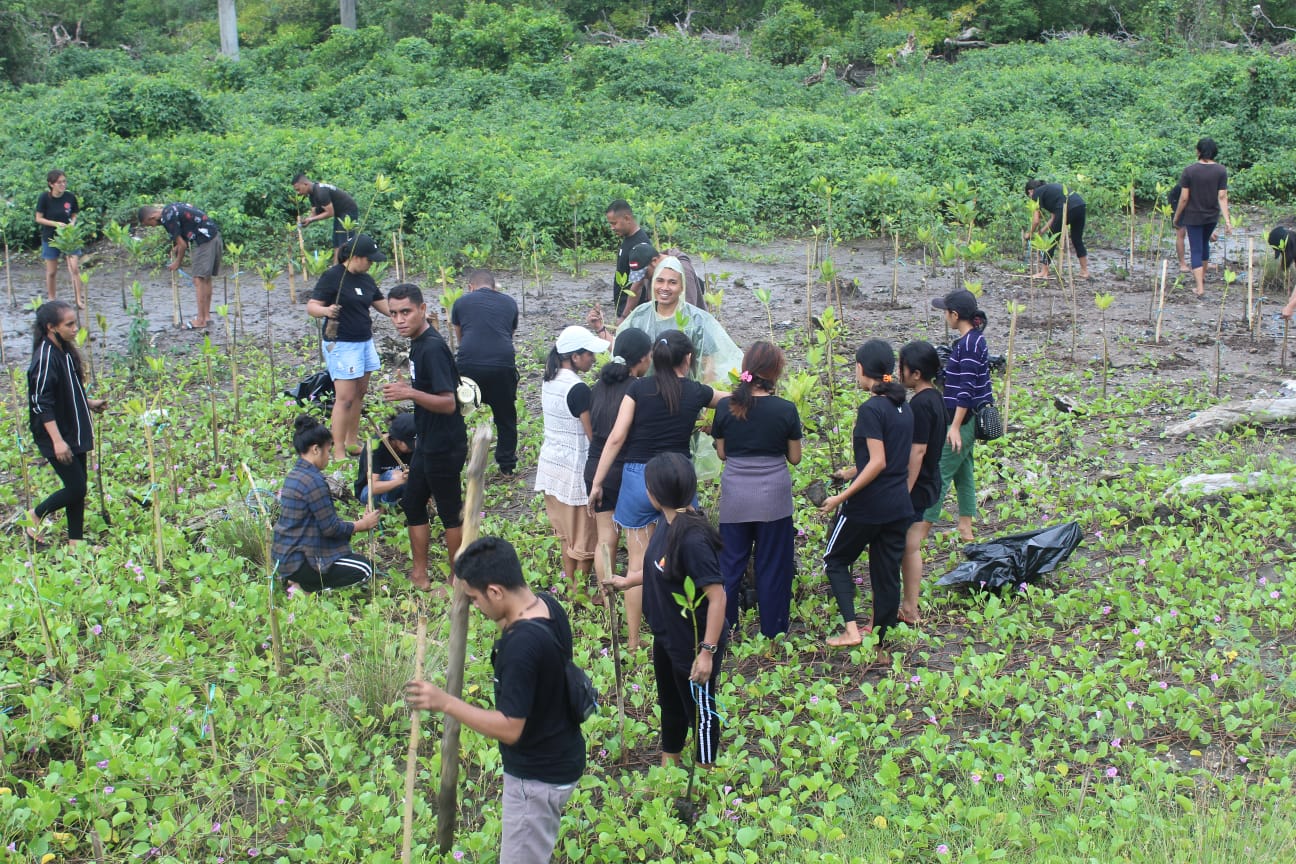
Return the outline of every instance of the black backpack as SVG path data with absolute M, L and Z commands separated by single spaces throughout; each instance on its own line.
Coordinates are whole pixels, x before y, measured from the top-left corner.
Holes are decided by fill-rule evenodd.
M 531 621 L 544 629 L 558 649 L 560 657 L 564 658 L 564 677 L 568 715 L 575 724 L 579 726 L 597 712 L 599 705 L 599 694 L 587 673 L 575 664 L 570 653 L 564 649 L 555 630 L 541 619 L 523 619 L 524 622 Z

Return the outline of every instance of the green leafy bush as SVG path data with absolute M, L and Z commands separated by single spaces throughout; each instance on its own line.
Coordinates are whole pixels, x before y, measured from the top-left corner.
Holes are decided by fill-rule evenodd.
M 825 28 L 817 13 L 797 0 L 790 0 L 781 5 L 776 12 L 759 24 L 752 38 L 752 50 L 757 56 L 779 65 L 794 65 L 805 61 L 816 49 L 825 37 Z

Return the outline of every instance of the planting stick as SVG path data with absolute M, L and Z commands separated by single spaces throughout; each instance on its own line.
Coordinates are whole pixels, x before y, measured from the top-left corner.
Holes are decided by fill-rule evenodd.
M 11 276 L 9 247 L 7 241 L 7 235 L 4 239 L 4 264 L 6 285 L 11 308 L 16 308 L 16 303 Z
M 150 501 L 152 510 L 155 545 L 155 567 L 161 575 L 165 557 L 160 506 L 161 497 L 158 493 L 154 439 L 154 426 L 151 418 L 144 418 L 145 426 L 145 435 L 148 457 L 150 484 Z
M 1248 238 L 1247 280 L 1246 314 L 1246 322 L 1249 329 L 1252 322 L 1253 291 L 1254 287 L 1253 279 L 1254 273 L 1253 269 L 1254 249 L 1254 238 Z
M 1288 335 L 1291 321 L 1289 318 L 1285 318 L 1284 321 L 1282 341 L 1280 365 L 1281 370 L 1285 372 L 1287 368 Z
M 3 327 L 0 325 L 0 364 L 6 364 L 7 362 L 3 338 Z
M 453 846 L 457 805 L 457 784 L 459 769 L 460 722 L 447 715 L 443 722 L 440 786 L 437 797 L 437 837 L 441 854 L 447 854 Z M 492 435 L 490 426 L 482 424 L 477 427 L 472 439 L 466 475 L 466 487 L 460 552 L 477 539 L 480 527 L 485 468 Z M 454 698 L 462 697 L 469 604 L 462 580 L 453 580 L 453 596 L 450 615 L 451 632 L 448 651 L 445 691 Z
M 416 709 L 410 709 L 410 734 L 408 747 L 404 789 L 403 820 L 403 835 L 401 857 L 402 864 L 411 864 L 414 797 L 420 730 L 421 712 Z M 426 636 L 427 624 L 426 617 L 420 613 L 417 627 L 414 681 L 422 681 L 424 676 L 424 666 L 426 651 Z M 371 486 L 370 501 L 374 498 Z
M 605 604 L 609 614 L 609 631 L 614 664 L 616 694 L 620 727 L 620 743 L 622 756 L 627 752 L 625 733 L 625 719 L 623 673 L 620 648 L 620 625 L 617 604 L 619 600 L 617 593 L 611 589 L 610 584 L 604 583 L 603 588 Z M 601 543 L 598 550 L 605 577 L 610 579 L 613 572 L 613 565 L 610 548 L 607 543 Z
M 1130 221 L 1128 271 L 1132 275 L 1134 269 L 1135 255 L 1135 221 L 1136 217 L 1135 202 L 1135 193 L 1133 180 L 1130 185 L 1130 199 L 1129 203 Z
M 105 525 L 110 527 L 112 523 L 106 509 L 106 498 L 103 477 L 103 467 L 101 451 L 101 444 L 102 434 L 94 434 L 95 467 L 96 483 L 99 501 L 101 518 Z M 103 428 L 101 423 L 101 428 L 93 431 L 101 433 Z
M 173 299 L 173 326 L 179 328 L 182 324 L 182 314 L 179 290 L 178 275 L 176 270 L 171 270 L 171 283 Z
M 1014 354 L 1014 345 L 1018 316 L 1021 306 L 1016 301 L 1010 301 L 1009 305 L 1010 313 L 1010 324 L 1007 347 L 1003 389 L 1003 424 L 1006 430 L 1008 425 L 1011 406 L 1011 390 Z
M 304 237 L 300 222 L 300 214 L 296 226 L 296 231 L 299 242 L 299 247 L 302 258 L 302 271 L 304 275 L 308 272 L 307 262 L 309 257 L 304 244 Z
M 296 298 L 295 283 L 295 271 L 291 257 L 287 262 L 288 287 L 290 303 L 295 306 L 297 302 Z M 302 276 L 305 276 L 304 271 Z
M 812 344 L 813 334 L 813 300 L 812 296 L 814 251 L 817 247 L 817 239 L 813 245 L 807 244 L 806 293 L 806 310 L 807 314 L 806 337 L 807 345 Z
M 1159 292 L 1159 298 L 1156 318 L 1154 342 L 1159 345 L 1164 313 L 1168 260 L 1163 259 L 1162 263 Z
M 96 864 L 104 864 L 105 860 L 105 853 L 102 839 L 96 829 L 90 828 L 90 836 L 94 858 Z
M 406 470 L 407 466 L 399 453 L 394 448 L 390 442 L 389 436 L 379 428 L 373 418 L 367 415 L 363 415 L 364 420 L 369 424 L 373 431 L 379 438 L 389 453 L 396 459 L 398 464 L 402 470 Z

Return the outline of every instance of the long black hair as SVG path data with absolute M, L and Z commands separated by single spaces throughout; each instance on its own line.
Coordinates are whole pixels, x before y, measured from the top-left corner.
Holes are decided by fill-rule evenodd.
M 666 562 L 665 572 L 673 582 L 682 582 L 686 575 L 682 552 L 685 538 L 697 533 L 715 550 L 721 549 L 722 541 L 717 530 L 703 514 L 692 508 L 691 504 L 696 496 L 697 479 L 691 460 L 678 452 L 666 452 L 653 457 L 645 466 L 644 481 L 647 490 L 660 509 L 676 511 L 676 515 L 667 528 L 665 556 Z
M 675 414 L 679 412 L 682 386 L 675 370 L 694 352 L 694 347 L 689 337 L 679 330 L 668 330 L 661 333 L 654 342 L 652 350 L 652 362 L 657 389 L 666 405 L 669 414 Z
M 570 362 L 571 358 L 580 353 L 583 349 L 563 354 L 559 354 L 556 347 L 551 347 L 546 359 L 543 381 L 548 382 L 554 379 L 562 367 L 564 363 Z
M 60 300 L 51 300 L 44 303 L 37 309 L 33 329 L 33 355 L 39 350 L 42 342 L 48 339 L 72 357 L 77 376 L 84 382 L 84 376 L 80 354 L 75 342 L 68 342 L 57 336 L 49 334 L 49 328 L 58 326 L 67 311 L 75 311 L 70 303 Z
M 742 372 L 738 385 L 734 388 L 729 401 L 729 411 L 736 419 L 745 420 L 754 398 L 752 392 L 753 387 L 758 386 L 769 392 L 773 392 L 777 381 L 782 373 L 785 360 L 783 350 L 769 341 L 761 340 L 752 344 L 743 357 Z
M 856 359 L 864 375 L 876 382 L 871 389 L 872 393 L 885 397 L 897 405 L 902 405 L 905 401 L 907 391 L 903 384 L 893 378 L 895 355 L 890 343 L 880 339 L 873 339 L 864 343 L 857 349 Z
M 917 340 L 908 343 L 902 347 L 899 353 L 899 366 L 902 373 L 909 371 L 917 372 L 921 379 L 931 383 L 940 372 L 940 359 L 934 347 L 928 342 L 921 340 Z
M 590 416 L 593 429 L 612 428 L 623 398 L 630 385 L 632 369 L 648 354 L 652 347 L 652 341 L 648 334 L 636 328 L 624 328 L 616 337 L 613 348 L 613 358 L 602 366 L 598 374 L 598 379 L 592 390 Z
M 321 424 L 313 415 L 303 414 L 297 417 L 294 424 L 293 446 L 296 453 L 300 455 L 317 445 L 326 448 L 333 442 L 333 436 L 330 430 Z

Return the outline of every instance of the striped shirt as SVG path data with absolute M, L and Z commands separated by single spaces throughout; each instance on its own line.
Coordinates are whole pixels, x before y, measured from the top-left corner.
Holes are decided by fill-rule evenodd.
M 304 561 L 320 573 L 351 552 L 349 541 L 354 532 L 354 524 L 340 519 L 337 514 L 325 478 L 316 466 L 300 458 L 285 479 L 280 496 L 281 514 L 274 527 L 272 554 L 278 565 L 278 574 L 285 576 L 294 573 Z
M 962 406 L 970 412 L 994 400 L 990 381 L 987 344 L 980 330 L 973 328 L 954 343 L 947 362 L 945 372 L 944 399 L 948 416 L 952 418 L 956 409 Z
M 28 370 L 29 422 L 34 441 L 39 451 L 47 458 L 54 458 L 53 443 L 45 427 L 46 422 L 54 421 L 61 437 L 75 455 L 93 450 L 93 432 L 88 401 L 74 356 L 46 337 L 35 349 Z

